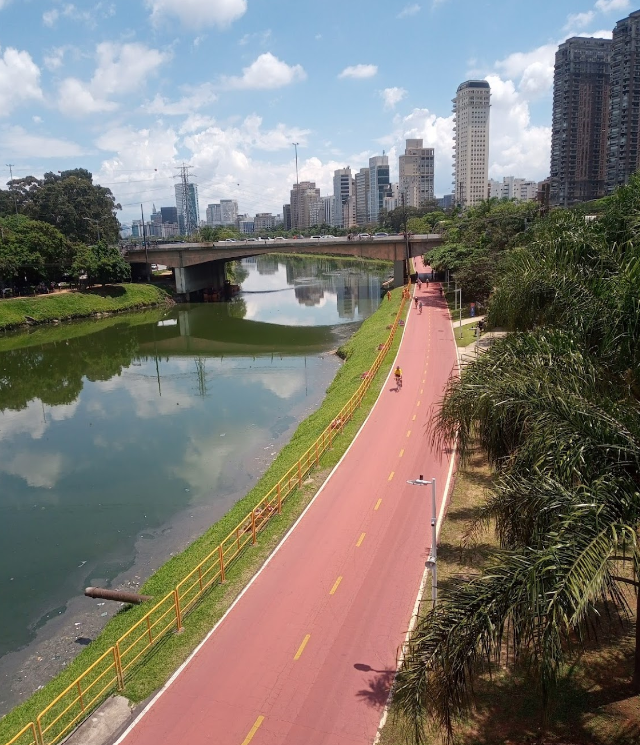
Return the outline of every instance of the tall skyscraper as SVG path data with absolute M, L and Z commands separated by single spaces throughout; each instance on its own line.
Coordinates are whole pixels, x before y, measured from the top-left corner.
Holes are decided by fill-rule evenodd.
M 369 158 L 369 222 L 378 223 L 379 214 L 384 204 L 384 198 L 390 194 L 390 178 L 389 171 L 388 156 L 382 155 Z
M 238 201 L 231 199 L 220 199 L 221 219 L 221 223 L 224 225 L 235 225 L 238 218 Z
M 356 211 L 356 219 L 357 225 L 363 226 L 369 223 L 369 194 L 370 190 L 369 183 L 369 168 L 361 168 L 355 177 Z
M 490 84 L 484 80 L 471 80 L 463 83 L 458 87 L 456 97 L 453 101 L 453 110 L 455 117 L 454 154 L 454 191 L 456 203 L 463 207 L 476 205 L 487 197 L 489 148 L 490 96 Z
M 176 207 L 161 207 L 161 216 L 163 224 L 178 224 L 178 215 Z
M 611 41 L 606 39 L 572 37 L 560 45 L 555 57 L 551 157 L 550 174 L 551 178 L 550 197 L 552 204 L 566 206 L 603 196 L 605 191 L 606 153 L 608 117 Z
M 340 227 L 350 227 L 352 223 L 350 219 L 350 211 L 347 205 L 354 195 L 355 187 L 350 168 L 346 168 L 335 170 L 333 180 L 334 218 L 334 225 Z M 347 212 L 347 221 L 345 224 L 345 209 Z
M 209 226 L 218 226 L 222 224 L 221 209 L 219 203 L 212 203 L 207 206 L 206 211 L 206 224 Z
M 294 185 L 290 192 L 291 202 L 290 200 L 291 209 L 292 229 L 307 228 L 311 226 L 311 211 L 312 203 L 317 201 L 320 197 L 320 190 L 316 187 L 315 182 L 308 182 L 304 181 Z
M 434 199 L 434 148 L 423 148 L 423 139 L 407 139 L 405 153 L 399 157 L 399 191 L 404 197 L 406 205 L 417 208 Z
M 181 235 L 189 235 L 195 232 L 199 226 L 199 215 L 198 194 L 197 185 L 189 182 L 183 179 L 175 185 L 175 194 L 179 228 Z
M 640 134 L 640 11 L 635 11 L 626 18 L 618 22 L 614 28 L 611 48 L 609 129 L 607 151 L 606 191 L 611 192 L 616 186 L 626 183 L 628 179 L 640 166 L 639 138 Z

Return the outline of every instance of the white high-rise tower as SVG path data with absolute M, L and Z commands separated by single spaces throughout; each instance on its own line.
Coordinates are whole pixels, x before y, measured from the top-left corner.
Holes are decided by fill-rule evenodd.
M 473 206 L 487 198 L 489 149 L 490 85 L 486 80 L 471 80 L 463 83 L 458 87 L 453 109 L 455 115 L 454 154 L 454 203 L 463 207 Z

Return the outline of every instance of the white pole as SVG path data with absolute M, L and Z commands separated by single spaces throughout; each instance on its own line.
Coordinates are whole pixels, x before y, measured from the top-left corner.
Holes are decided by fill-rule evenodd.
M 432 516 L 431 520 L 432 532 L 432 545 L 431 550 L 432 564 L 431 568 L 432 580 L 432 599 L 433 607 L 435 607 L 437 600 L 437 528 L 436 505 L 436 480 L 434 476 L 431 482 L 432 486 Z

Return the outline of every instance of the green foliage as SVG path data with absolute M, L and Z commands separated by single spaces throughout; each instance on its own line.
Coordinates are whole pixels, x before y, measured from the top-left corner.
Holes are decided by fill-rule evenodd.
M 10 283 L 17 280 L 19 284 L 35 284 L 41 281 L 59 281 L 70 266 L 75 247 L 54 227 L 46 223 L 30 219 L 23 216 L 11 215 L 0 219 L 0 280 Z
M 438 606 L 420 621 L 397 685 L 397 705 L 412 719 L 416 742 L 423 741 L 425 720 L 431 716 L 451 737 L 456 719 L 472 704 L 474 684 L 483 672 L 506 663 L 526 676 L 548 702 L 572 652 L 592 632 L 628 609 L 624 585 L 640 581 L 640 242 L 636 233 L 640 220 L 640 180 L 635 177 L 609 199 L 598 221 L 586 221 L 580 211 L 556 211 L 521 238 L 523 245 L 509 254 L 490 307 L 489 319 L 516 331 L 493 346 L 450 382 L 435 424 L 434 439 L 444 445 L 456 438 L 463 459 L 478 439 L 496 472 L 494 485 L 470 537 L 493 526 L 502 550 L 479 576 L 471 580 L 460 578 L 441 593 Z M 636 650 L 634 686 L 640 689 L 640 650 Z
M 100 237 L 111 243 L 118 242 L 119 226 L 115 211 L 121 208 L 116 202 L 110 189 L 93 184 L 92 174 L 84 169 L 74 169 L 57 173 L 47 172 L 41 180 L 31 176 L 10 181 L 8 191 L 0 191 L 0 217 L 12 214 L 17 206 L 19 213 L 34 220 L 45 222 L 55 227 L 71 242 L 94 243 Z
M 445 236 L 445 243 L 430 252 L 427 260 L 438 272 L 449 271 L 454 273 L 462 289 L 465 300 L 483 302 L 489 297 L 497 280 L 504 256 L 522 240 L 526 232 L 538 218 L 538 205 L 534 202 L 517 202 L 506 200 L 498 200 L 493 198 L 449 218 L 441 212 L 435 212 L 423 219 Z M 428 225 L 422 224 L 416 226 L 424 229 Z
M 95 245 L 79 247 L 71 269 L 71 276 L 78 280 L 85 275 L 89 286 L 96 284 L 103 285 L 131 281 L 131 267 L 123 258 L 117 246 L 110 246 L 103 242 Z

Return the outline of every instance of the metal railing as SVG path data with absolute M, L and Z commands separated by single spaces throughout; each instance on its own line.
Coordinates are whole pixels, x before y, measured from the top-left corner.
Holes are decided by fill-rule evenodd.
M 341 434 L 362 401 L 393 342 L 409 292 L 405 288 L 400 306 L 386 342 L 379 347 L 379 352 L 371 368 L 363 374 L 363 380 L 357 390 L 311 446 L 244 518 L 229 535 L 180 581 L 174 589 L 158 602 L 47 706 L 36 718 L 25 726 L 5 745 L 57 745 L 87 716 L 114 691 L 123 689 L 127 676 L 137 664 L 141 664 L 147 652 L 170 632 L 182 630 L 184 618 L 210 588 L 224 581 L 229 568 L 246 547 L 256 544 L 258 535 L 267 525 L 271 517 L 280 514 L 287 498 L 301 486 L 306 475 L 318 464 L 323 454 L 330 449 L 336 436 Z

